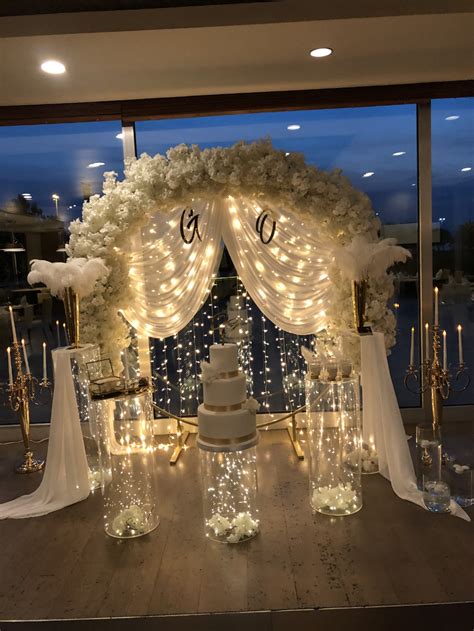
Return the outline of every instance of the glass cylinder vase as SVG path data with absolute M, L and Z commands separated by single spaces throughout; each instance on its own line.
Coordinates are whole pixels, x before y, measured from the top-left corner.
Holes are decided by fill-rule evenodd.
M 324 379 L 313 379 L 308 375 L 305 382 L 306 392 L 306 404 L 308 424 L 308 437 L 310 457 L 309 475 L 310 483 L 310 503 L 313 511 L 327 515 L 340 516 L 352 514 L 362 509 L 361 465 L 361 424 L 359 378 L 341 378 L 335 381 Z
M 137 537 L 147 534 L 159 525 L 159 517 L 157 511 L 157 475 L 155 461 L 155 445 L 153 427 L 153 412 L 151 391 L 146 385 L 119 394 L 93 395 L 91 411 L 98 430 L 98 439 L 104 512 L 104 525 L 106 533 L 113 537 L 125 539 Z
M 239 543 L 255 536 L 259 530 L 259 523 L 257 501 L 257 471 L 256 467 L 257 459 L 255 445 L 243 450 L 229 451 L 211 451 L 204 449 L 200 446 L 200 465 L 202 485 L 205 533 L 209 538 L 224 543 Z

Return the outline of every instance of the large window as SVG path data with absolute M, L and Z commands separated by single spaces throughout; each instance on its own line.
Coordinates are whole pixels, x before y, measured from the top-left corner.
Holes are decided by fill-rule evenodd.
M 120 121 L 110 122 L 0 127 L 0 382 L 5 383 L 7 378 L 6 348 L 11 341 L 11 334 L 5 305 L 9 302 L 13 304 L 18 331 L 26 341 L 30 364 L 34 374 L 40 377 L 42 344 L 46 340 L 49 349 L 53 348 L 64 341 L 62 302 L 51 299 L 49 293 L 30 288 L 25 282 L 30 260 L 40 258 L 56 261 L 65 260 L 64 245 L 68 238 L 67 226 L 71 220 L 81 216 L 82 202 L 95 193 L 101 193 L 103 171 L 110 170 L 123 174 L 123 156 Z M 49 408 L 31 406 L 32 421 L 43 421 L 49 420 Z M 7 406 L 0 406 L 0 423 L 16 422 L 16 417 Z M 48 353 L 48 371 L 51 376 L 50 357 Z M 10 248 L 12 242 L 19 247 Z
M 439 100 L 432 102 L 432 163 L 433 221 L 437 228 L 433 242 L 433 268 L 434 284 L 440 288 L 440 326 L 447 331 L 449 365 L 452 371 L 459 364 L 457 333 L 457 327 L 461 324 L 464 350 L 464 360 L 468 367 L 474 366 L 474 156 L 474 98 Z M 474 390 L 472 387 L 461 394 L 452 394 L 446 403 L 450 405 L 474 403 Z
M 416 107 L 408 105 L 349 109 L 248 114 L 140 122 L 136 124 L 137 152 L 163 153 L 179 143 L 196 144 L 201 147 L 228 146 L 240 140 L 250 141 L 269 136 L 276 147 L 288 152 L 302 152 L 307 162 L 323 169 L 341 168 L 354 185 L 368 194 L 382 224 L 382 235 L 395 237 L 412 252 L 413 258 L 407 264 L 394 269 L 396 292 L 393 298 L 393 308 L 398 317 L 397 344 L 393 349 L 389 360 L 400 406 L 419 406 L 419 398 L 407 392 L 403 385 L 404 371 L 408 362 L 410 328 L 418 319 L 417 204 L 417 189 Z M 300 357 L 300 345 L 311 341 L 280 331 L 264 318 L 250 299 L 246 296 L 246 315 L 251 318 L 252 340 L 241 361 L 251 369 L 253 394 L 260 399 L 265 409 L 273 412 L 292 409 L 304 403 L 303 380 L 305 366 Z M 221 314 L 224 319 L 230 296 L 238 291 L 239 281 L 218 281 L 209 302 L 184 331 L 173 339 L 154 343 L 154 364 L 160 403 L 184 414 L 195 414 L 198 381 L 195 374 L 196 358 L 192 355 L 197 334 L 209 329 L 210 310 Z M 232 276 L 235 272 L 226 256 L 221 269 L 221 276 Z M 181 396 L 170 386 L 165 383 L 178 385 Z M 210 340 L 202 339 L 204 351 Z

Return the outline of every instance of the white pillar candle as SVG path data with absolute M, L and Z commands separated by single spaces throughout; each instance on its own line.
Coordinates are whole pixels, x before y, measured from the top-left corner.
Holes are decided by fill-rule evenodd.
M 430 341 L 429 324 L 425 322 L 425 359 L 428 360 L 430 359 Z
M 462 326 L 459 324 L 457 328 L 458 332 L 458 337 L 459 357 L 459 363 L 460 365 L 464 364 L 463 354 L 462 337 Z
M 439 288 L 435 286 L 434 293 L 435 298 L 434 303 L 434 322 L 435 326 L 439 326 Z
M 447 371 L 447 335 L 446 330 L 443 330 L 443 334 L 442 332 L 443 338 L 443 370 Z
M 59 347 L 61 346 L 60 337 L 60 333 L 59 322 L 60 321 L 56 320 L 56 324 L 57 340 L 57 347 Z
M 30 370 L 28 359 L 26 348 L 25 340 L 23 338 L 21 341 L 23 352 L 26 373 L 31 375 Z
M 410 355 L 410 366 L 414 366 L 414 341 L 415 327 L 412 327 L 411 330 L 411 336 Z
M 18 343 L 14 319 L 13 310 L 12 306 L 10 304 L 9 309 L 10 317 L 11 321 L 11 325 L 13 338 L 14 345 Z
M 43 342 L 43 380 L 46 381 L 47 379 L 47 371 L 46 352 L 46 344 L 47 343 Z
M 11 358 L 11 348 L 7 346 L 8 367 L 9 383 L 10 386 L 14 385 L 13 384 L 13 376 Z

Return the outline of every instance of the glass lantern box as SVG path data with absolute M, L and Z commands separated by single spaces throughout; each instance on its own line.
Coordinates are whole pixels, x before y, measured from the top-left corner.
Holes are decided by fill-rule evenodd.
M 147 381 L 142 379 L 138 382 L 116 384 L 119 389 L 103 388 L 103 382 L 97 387 L 91 382 L 91 414 L 97 426 L 104 513 L 104 524 L 106 533 L 113 537 L 126 539 L 145 535 L 157 527 L 159 523 L 157 508 L 157 474 L 155 462 L 155 444 L 154 440 L 152 396 Z
M 310 503 L 314 512 L 335 516 L 349 515 L 362 509 L 361 467 L 361 425 L 359 379 L 350 377 L 334 379 L 324 378 L 313 379 L 310 372 L 305 380 L 310 460 L 309 474 L 310 480 Z

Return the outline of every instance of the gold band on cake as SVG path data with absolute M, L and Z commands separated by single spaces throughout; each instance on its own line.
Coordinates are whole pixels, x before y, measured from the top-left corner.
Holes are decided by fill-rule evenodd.
M 241 444 L 256 438 L 257 434 L 256 431 L 246 435 L 233 438 L 213 438 L 200 435 L 198 439 L 208 444 L 217 446 L 236 445 Z
M 239 370 L 234 370 L 236 371 L 226 372 L 222 372 L 218 373 L 218 378 L 221 379 L 226 379 L 235 377 L 239 376 L 240 372 Z
M 243 402 L 231 405 L 212 405 L 205 403 L 203 404 L 205 409 L 209 411 L 218 412 L 228 412 L 238 410 L 242 408 L 244 402 Z

